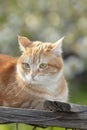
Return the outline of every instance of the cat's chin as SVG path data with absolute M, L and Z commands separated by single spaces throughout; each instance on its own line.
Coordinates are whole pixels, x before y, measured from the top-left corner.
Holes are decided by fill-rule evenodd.
M 44 82 L 42 82 L 35 80 L 31 80 L 26 82 L 29 84 L 36 85 L 44 85 Z
M 34 81 L 30 81 L 27 83 L 35 85 L 36 84 L 38 84 L 38 82 Z

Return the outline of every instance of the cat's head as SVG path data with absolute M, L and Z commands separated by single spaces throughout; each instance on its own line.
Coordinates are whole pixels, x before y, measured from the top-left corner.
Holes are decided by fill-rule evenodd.
M 17 71 L 19 75 L 20 78 L 25 82 L 29 84 L 29 83 L 34 84 L 48 84 L 52 82 L 58 81 L 59 77 L 61 76 L 63 67 L 63 63 L 61 55 L 62 51 L 62 42 L 63 38 L 59 39 L 57 42 L 53 43 L 43 42 L 37 41 L 33 42 L 29 40 L 29 39 L 25 37 L 19 36 L 18 39 L 18 43 L 19 41 L 20 48 L 23 52 L 21 56 L 19 58 L 17 64 Z

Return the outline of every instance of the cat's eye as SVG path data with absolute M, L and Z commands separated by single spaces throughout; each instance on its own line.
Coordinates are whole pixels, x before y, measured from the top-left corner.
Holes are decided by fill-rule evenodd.
M 48 65 L 45 63 L 41 63 L 39 66 L 40 69 L 44 69 L 47 68 Z
M 23 63 L 23 67 L 26 69 L 30 69 L 30 67 L 29 63 Z

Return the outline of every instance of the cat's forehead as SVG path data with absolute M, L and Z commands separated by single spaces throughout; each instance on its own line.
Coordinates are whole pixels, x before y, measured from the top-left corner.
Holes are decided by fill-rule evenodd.
M 37 41 L 33 42 L 32 46 L 27 48 L 26 51 L 30 53 L 31 54 L 43 54 L 51 50 L 52 48 L 52 43 L 44 42 Z
M 43 63 L 45 61 L 49 61 L 47 60 L 51 57 L 49 57 L 50 54 L 49 49 L 51 48 L 50 44 L 51 46 L 51 43 L 45 43 L 41 42 L 37 41 L 39 42 L 35 42 L 34 41 L 33 46 L 29 47 L 27 47 L 25 52 L 24 53 L 24 58 L 26 54 L 26 58 L 23 59 L 26 61 L 31 61 L 29 62 L 34 63 L 39 62 L 43 60 Z
M 47 42 L 37 41 L 33 41 L 33 45 L 37 46 L 42 45 L 48 45 L 48 46 L 52 44 L 53 43 Z

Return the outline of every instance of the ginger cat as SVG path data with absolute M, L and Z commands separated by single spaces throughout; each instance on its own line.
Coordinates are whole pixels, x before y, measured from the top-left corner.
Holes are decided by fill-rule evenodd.
M 45 42 L 45 43 L 38 41 L 33 42 L 29 40 L 29 39 L 25 37 L 19 36 L 18 39 L 21 51 L 23 52 L 21 56 L 18 58 L 13 57 L 5 55 L 0 55 L 0 105 L 10 107 L 19 107 L 23 108 L 40 109 L 44 109 L 43 105 L 45 100 L 58 101 L 65 102 L 67 101 L 68 93 L 68 88 L 63 73 L 63 62 L 61 54 L 62 52 L 62 42 L 63 38 L 52 44 L 53 43 L 49 43 Z

